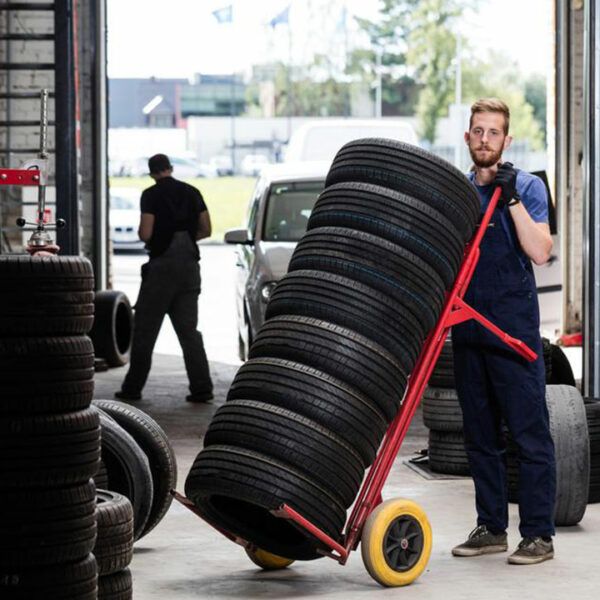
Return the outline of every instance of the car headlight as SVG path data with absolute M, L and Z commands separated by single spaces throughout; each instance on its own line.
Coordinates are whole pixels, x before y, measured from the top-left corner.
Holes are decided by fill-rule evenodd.
M 261 296 L 262 300 L 266 303 L 269 299 L 272 292 L 276 285 L 276 282 L 269 282 L 265 284 L 264 284 L 261 290 Z

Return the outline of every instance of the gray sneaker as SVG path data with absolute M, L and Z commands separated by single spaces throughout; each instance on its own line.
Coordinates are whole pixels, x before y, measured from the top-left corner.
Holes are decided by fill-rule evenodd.
M 520 542 L 516 551 L 508 557 L 507 562 L 511 564 L 526 565 L 539 563 L 554 558 L 554 553 L 552 540 L 546 541 L 541 537 L 538 536 L 534 537 L 526 537 Z
M 464 557 L 476 556 L 486 554 L 506 551 L 508 548 L 506 532 L 495 534 L 489 531 L 485 525 L 480 525 L 473 530 L 469 535 L 467 541 L 453 548 L 451 553 L 455 556 Z

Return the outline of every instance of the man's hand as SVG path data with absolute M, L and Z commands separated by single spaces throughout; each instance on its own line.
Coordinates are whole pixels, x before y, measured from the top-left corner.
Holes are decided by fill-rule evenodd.
M 519 203 L 520 199 L 516 189 L 517 171 L 511 162 L 504 162 L 499 167 L 494 182 L 494 186 L 501 186 L 502 192 L 496 207 L 502 208 L 515 200 L 512 204 Z

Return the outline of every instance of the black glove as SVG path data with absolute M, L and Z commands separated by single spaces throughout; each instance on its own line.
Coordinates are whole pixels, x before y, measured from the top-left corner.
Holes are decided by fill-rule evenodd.
M 502 193 L 498 201 L 497 205 L 498 209 L 508 205 L 511 206 L 520 202 L 520 197 L 516 189 L 517 171 L 511 162 L 504 162 L 499 167 L 493 185 L 502 187 Z

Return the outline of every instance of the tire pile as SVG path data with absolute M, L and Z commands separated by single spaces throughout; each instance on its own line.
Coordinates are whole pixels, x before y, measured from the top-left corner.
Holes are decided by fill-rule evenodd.
M 346 510 L 353 502 L 367 466 L 371 464 L 388 425 L 395 416 L 424 339 L 440 315 L 446 290 L 452 285 L 461 263 L 465 244 L 472 236 L 479 214 L 479 198 L 467 179 L 450 164 L 414 146 L 382 139 L 363 139 L 346 144 L 337 154 L 310 219 L 306 233 L 295 248 L 287 273 L 272 293 L 266 312 L 266 321 L 250 348 L 249 359 L 236 374 L 225 404 L 216 413 L 186 481 L 185 492 L 209 522 L 282 557 L 307 560 L 319 557 L 316 540 L 284 519 L 276 519 L 271 512 L 285 502 L 333 538 L 339 538 L 346 518 Z
M 97 596 L 97 564 L 92 553 L 96 538 L 96 493 L 93 481 L 100 459 L 100 431 L 98 415 L 90 406 L 93 394 L 94 355 L 91 341 L 85 334 L 90 330 L 93 318 L 93 272 L 88 259 L 72 256 L 37 258 L 26 255 L 0 255 L 0 279 L 2 286 L 0 297 L 0 514 L 0 595 L 4 599 L 62 599 L 95 600 Z
M 546 368 L 546 398 L 550 419 L 550 428 L 555 447 L 557 467 L 557 498 L 554 523 L 558 526 L 569 526 L 577 524 L 583 518 L 587 504 L 594 496 L 592 490 L 597 494 L 597 488 L 591 488 L 594 470 L 590 471 L 590 448 L 594 449 L 593 440 L 600 436 L 600 412 L 593 402 L 584 403 L 576 387 L 553 382 L 559 380 L 574 381 L 573 373 L 564 354 L 560 348 L 543 338 L 544 357 Z M 423 397 L 423 423 L 430 428 L 428 453 L 431 471 L 456 475 L 470 475 L 468 460 L 464 445 L 462 413 L 454 385 L 452 342 L 447 340 Z M 510 502 L 518 502 L 519 490 L 519 478 L 517 448 L 508 430 L 504 426 L 508 482 L 508 498 Z
M 592 400 L 586 400 L 585 406 L 587 419 L 590 447 L 590 479 L 588 503 L 595 503 L 600 502 L 600 402 L 596 399 Z
M 132 505 L 134 540 L 138 540 L 149 533 L 162 519 L 167 512 L 172 501 L 170 490 L 176 488 L 177 470 L 175 454 L 166 434 L 156 421 L 144 412 L 124 402 L 97 399 L 93 401 L 93 406 L 99 414 L 102 433 L 101 462 L 96 481 L 98 487 L 126 497 Z

